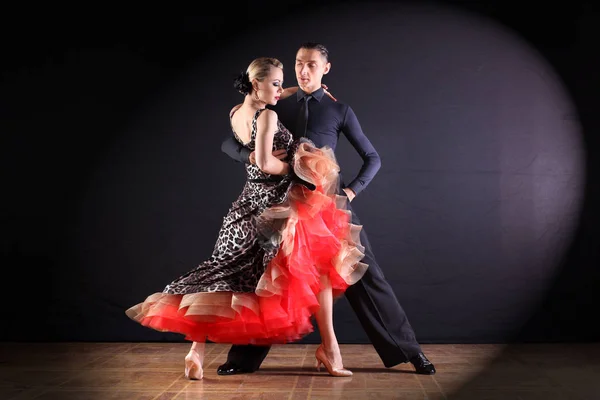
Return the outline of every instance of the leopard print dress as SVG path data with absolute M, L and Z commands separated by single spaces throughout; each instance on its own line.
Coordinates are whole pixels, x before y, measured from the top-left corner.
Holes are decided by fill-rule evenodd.
M 246 164 L 246 183 L 238 199 L 233 203 L 223 221 L 214 249 L 210 258 L 166 286 L 162 293 L 175 294 L 186 294 L 202 292 L 235 292 L 250 293 L 255 291 L 259 280 L 268 264 L 277 253 L 278 246 L 265 246 L 257 227 L 257 218 L 266 208 L 284 201 L 291 184 L 291 178 L 271 175 L 264 173 L 255 165 Z M 273 150 L 286 149 L 289 156 L 293 152 L 294 142 L 292 134 L 278 120 L 278 128 L 273 139 Z M 255 150 L 256 120 L 263 109 L 258 109 L 252 120 L 251 140 L 245 144 L 234 132 L 235 138 L 251 151 Z

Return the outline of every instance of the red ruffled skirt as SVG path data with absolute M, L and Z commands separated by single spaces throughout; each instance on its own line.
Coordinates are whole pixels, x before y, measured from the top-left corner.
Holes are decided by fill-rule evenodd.
M 332 150 L 328 148 L 317 149 L 309 142 L 302 142 L 295 153 L 293 165 L 295 173 L 301 178 L 316 185 L 316 189 L 312 191 L 297 183 L 292 184 L 285 202 L 269 208 L 257 218 L 258 231 L 273 245 L 280 246 L 277 254 L 267 265 L 254 293 L 220 292 L 206 292 L 186 294 L 155 293 L 126 311 L 127 316 L 145 326 L 160 331 L 182 333 L 187 340 L 240 344 L 266 344 L 293 342 L 313 331 L 311 317 L 319 309 L 318 294 L 325 285 L 331 285 L 335 298 L 362 277 L 368 266 L 360 261 L 365 256 L 358 236 L 362 227 L 352 224 L 350 211 L 346 209 L 346 197 L 337 195 L 339 168 Z

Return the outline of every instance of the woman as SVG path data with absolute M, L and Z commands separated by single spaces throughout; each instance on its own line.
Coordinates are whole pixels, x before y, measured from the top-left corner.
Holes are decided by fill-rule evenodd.
M 230 123 L 236 139 L 256 154 L 256 165 L 246 165 L 247 179 L 242 192 L 225 217 L 213 253 L 209 259 L 165 287 L 163 292 L 153 294 L 125 312 L 131 319 L 156 330 L 181 333 L 194 343 L 185 359 L 185 375 L 190 379 L 203 379 L 204 341 L 240 344 L 268 344 L 294 342 L 312 331 L 311 315 L 315 316 L 323 342 L 316 352 L 317 367 L 324 365 L 332 376 L 350 376 L 352 372 L 344 369 L 332 319 L 332 300 L 362 276 L 367 266 L 360 261 L 364 255 L 358 237 L 361 227 L 351 225 L 349 211 L 345 209 L 344 197 L 335 195 L 339 169 L 331 149 L 317 149 L 307 140 L 294 141 L 292 134 L 280 123 L 274 111 L 264 108 L 268 105 L 275 105 L 282 96 L 294 93 L 293 89 L 283 90 L 283 65 L 278 59 L 263 57 L 254 60 L 243 74 L 236 79 L 235 86 L 245 96 L 243 104 L 230 112 Z M 284 149 L 288 153 L 290 164 L 273 156 L 273 151 Z

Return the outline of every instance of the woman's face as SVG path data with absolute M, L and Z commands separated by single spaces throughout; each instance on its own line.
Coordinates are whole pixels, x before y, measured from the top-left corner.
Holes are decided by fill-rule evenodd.
M 268 75 L 262 82 L 257 82 L 257 93 L 259 100 L 267 104 L 274 105 L 277 103 L 283 91 L 283 72 L 281 68 L 274 67 L 272 66 Z

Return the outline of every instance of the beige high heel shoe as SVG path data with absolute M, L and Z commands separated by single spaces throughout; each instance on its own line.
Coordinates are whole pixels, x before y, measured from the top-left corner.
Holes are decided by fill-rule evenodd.
M 193 350 L 189 350 L 191 351 L 186 355 L 185 360 L 185 378 L 192 380 L 199 380 L 203 379 L 203 372 L 202 363 L 199 356 L 197 352 Z
M 319 346 L 315 354 L 317 371 L 320 371 L 320 366 L 323 365 L 327 370 L 330 375 L 337 377 L 348 377 L 353 375 L 352 371 L 343 368 L 334 368 L 331 362 L 326 355 L 324 350 L 323 350 L 322 346 Z

